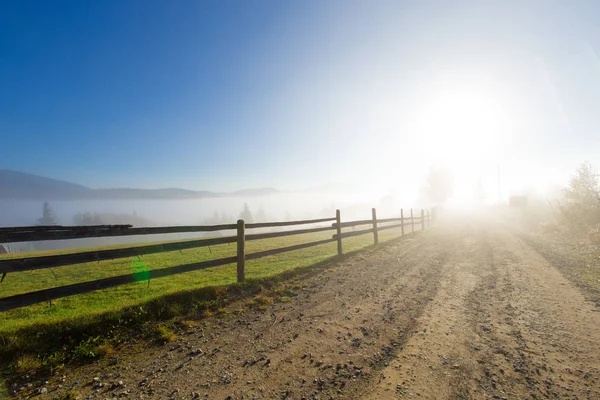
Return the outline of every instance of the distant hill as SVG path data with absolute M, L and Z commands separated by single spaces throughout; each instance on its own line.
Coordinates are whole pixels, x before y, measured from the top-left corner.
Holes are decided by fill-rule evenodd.
M 222 195 L 206 191 L 195 191 L 175 188 L 157 189 L 139 189 L 120 188 L 116 189 L 101 189 L 93 190 L 94 198 L 103 199 L 191 199 L 200 198 L 219 197 Z
M 92 189 L 72 183 L 26 173 L 8 170 L 0 170 L 0 198 L 31 199 L 56 199 L 87 198 L 92 197 L 93 193 Z
M 197 191 L 175 188 L 153 189 L 120 188 L 112 189 L 94 189 L 73 183 L 40 176 L 11 170 L 0 170 L 0 199 L 60 200 L 99 199 L 193 199 L 223 197 L 253 197 L 264 196 L 278 193 L 278 189 L 270 188 L 249 189 L 226 193 L 218 193 L 207 191 Z

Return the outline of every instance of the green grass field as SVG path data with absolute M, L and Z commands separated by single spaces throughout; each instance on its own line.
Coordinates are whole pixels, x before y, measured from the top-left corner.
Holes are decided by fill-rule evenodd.
M 0 334 L 13 334 L 18 330 L 36 325 L 45 325 L 85 318 L 139 304 L 175 293 L 207 287 L 233 284 L 236 280 L 236 266 L 231 264 L 203 270 L 120 286 L 115 288 L 54 300 L 52 304 L 44 303 L 0 313 Z M 176 252 L 168 252 L 132 258 L 90 263 L 8 274 L 0 287 L 0 297 L 6 297 L 27 292 L 109 277 L 147 269 L 152 270 L 236 255 L 236 243 Z M 246 261 L 246 279 L 253 280 L 270 277 L 292 269 L 313 265 L 335 256 L 337 252 L 336 242 L 254 260 Z M 246 254 L 260 251 L 329 238 L 335 231 L 317 233 L 246 242 Z M 343 246 L 346 253 L 370 246 L 373 242 L 372 233 L 344 239 Z M 0 256 L 5 259 L 83 251 L 84 249 L 12 254 Z M 400 230 L 395 228 L 379 232 L 380 243 L 400 236 Z M 131 245 L 121 245 L 101 248 L 129 247 Z

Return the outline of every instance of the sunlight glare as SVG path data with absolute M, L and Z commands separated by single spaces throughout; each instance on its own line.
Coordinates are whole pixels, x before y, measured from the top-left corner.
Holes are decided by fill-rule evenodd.
M 461 80 L 451 84 L 446 83 L 438 86 L 428 98 L 423 99 L 422 106 L 415 118 L 414 132 L 418 134 L 421 139 L 426 156 L 431 162 L 442 163 L 452 172 L 455 182 L 455 188 L 451 203 L 456 204 L 469 204 L 494 201 L 498 198 L 497 171 L 498 165 L 502 163 L 506 150 L 512 139 L 514 119 L 506 107 L 503 92 L 492 85 L 475 82 L 465 82 Z

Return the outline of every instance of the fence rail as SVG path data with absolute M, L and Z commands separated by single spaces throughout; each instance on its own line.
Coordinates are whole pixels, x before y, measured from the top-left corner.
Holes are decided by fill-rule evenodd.
M 185 233 L 211 232 L 234 229 L 238 228 L 236 224 L 225 224 L 223 225 L 201 226 L 148 227 L 134 228 L 126 225 L 116 226 L 103 226 L 89 227 L 92 229 L 80 229 L 83 227 L 75 227 L 59 226 L 54 229 L 34 230 L 28 230 L 6 231 L 0 232 L 0 243 L 7 243 L 37 241 L 77 239 L 86 238 L 111 237 L 126 236 L 160 234 Z
M 230 237 L 212 238 L 197 240 L 124 248 L 108 250 L 93 251 L 78 253 L 59 255 L 35 257 L 16 259 L 0 260 L 0 273 L 27 271 L 39 269 L 78 264 L 89 262 L 95 262 L 129 257 L 133 257 L 158 253 L 172 251 L 178 251 L 196 248 L 236 242 L 238 237 L 232 236 Z
M 372 208 L 372 219 L 342 222 L 340 210 L 336 210 L 336 217 L 309 220 L 244 224 L 243 219 L 234 224 L 206 226 L 185 226 L 146 228 L 134 228 L 130 225 L 66 226 L 43 226 L 8 228 L 0 228 L 0 242 L 8 243 L 28 241 L 73 239 L 84 238 L 175 233 L 210 232 L 236 229 L 236 236 L 201 239 L 106 250 L 91 251 L 68 254 L 12 259 L 0 259 L 0 272 L 3 281 L 8 273 L 19 272 L 130 257 L 230 243 L 237 243 L 237 252 L 236 256 L 123 275 L 36 291 L 0 298 L 0 312 L 74 295 L 87 293 L 135 282 L 149 280 L 233 263 L 237 264 L 237 282 L 245 282 L 245 261 L 307 248 L 337 241 L 337 255 L 343 255 L 343 246 L 342 239 L 369 233 L 374 234 L 374 244 L 378 245 L 378 232 L 386 229 L 401 228 L 401 235 L 405 235 L 405 226 L 411 226 L 411 233 L 415 231 L 415 222 L 419 223 L 422 230 L 431 225 L 432 216 L 429 211 L 421 210 L 420 216 L 415 217 L 411 208 L 409 217 L 405 217 L 402 209 L 399 218 L 376 219 L 376 208 Z M 328 231 L 335 230 L 331 238 L 247 254 L 245 252 L 245 241 L 257 240 Z M 246 234 L 246 229 L 269 228 L 326 223 L 336 221 L 329 226 L 322 226 L 284 231 L 253 234 Z M 371 225 L 371 228 L 342 233 L 342 228 L 353 228 L 362 225 Z M 401 222 L 397 224 L 379 226 L 390 222 Z

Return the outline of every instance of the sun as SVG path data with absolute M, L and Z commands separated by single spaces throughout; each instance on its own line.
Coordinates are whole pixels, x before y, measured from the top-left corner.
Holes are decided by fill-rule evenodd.
M 421 140 L 424 153 L 431 163 L 441 163 L 452 172 L 455 182 L 455 189 L 453 199 L 455 203 L 471 203 L 482 198 L 486 201 L 498 198 L 497 169 L 504 156 L 504 151 L 512 138 L 514 119 L 508 110 L 501 91 L 496 89 L 491 85 L 485 85 L 478 82 L 461 82 L 439 85 L 421 102 L 421 106 L 415 117 L 414 131 Z
M 493 102 L 493 95 L 484 92 L 465 88 L 451 89 L 445 89 L 437 93 L 426 106 L 423 130 L 423 134 L 431 146 L 432 155 L 444 160 L 467 161 L 478 160 L 496 154 L 497 147 L 503 135 L 503 128 L 506 124 L 506 116 L 501 107 Z

